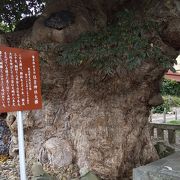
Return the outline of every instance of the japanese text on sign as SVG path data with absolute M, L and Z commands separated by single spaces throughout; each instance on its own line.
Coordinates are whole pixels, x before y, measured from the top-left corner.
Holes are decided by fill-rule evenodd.
M 34 51 L 20 49 L 7 47 L 3 46 L 0 46 L 0 112 L 20 111 L 25 110 L 40 109 L 42 106 L 41 92 L 40 83 L 39 66 L 38 57 L 38 52 Z

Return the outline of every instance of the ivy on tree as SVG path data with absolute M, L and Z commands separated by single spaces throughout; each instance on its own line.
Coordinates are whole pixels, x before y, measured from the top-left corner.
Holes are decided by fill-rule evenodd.
M 159 30 L 157 29 L 158 25 L 151 20 L 147 19 L 137 18 L 133 11 L 124 10 L 117 15 L 117 22 L 111 25 L 110 25 L 98 32 L 89 32 L 81 35 L 79 39 L 74 42 L 58 48 L 58 62 L 62 64 L 78 66 L 85 63 L 89 63 L 91 66 L 103 71 L 107 74 L 114 74 L 116 67 L 120 64 L 122 68 L 127 67 L 132 70 L 137 67 L 145 60 L 152 59 L 157 61 L 157 63 L 162 64 L 164 67 L 172 69 L 171 61 L 168 56 L 165 55 L 160 48 L 158 43 L 152 44 L 149 40 L 147 34 L 151 33 Z

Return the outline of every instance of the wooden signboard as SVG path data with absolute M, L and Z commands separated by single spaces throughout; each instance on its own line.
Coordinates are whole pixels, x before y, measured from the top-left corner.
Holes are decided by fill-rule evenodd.
M 42 108 L 41 88 L 40 85 L 40 77 L 38 57 L 38 52 L 34 51 L 14 48 L 4 46 L 0 46 L 0 112 L 4 112 L 21 111 L 27 110 L 38 109 Z

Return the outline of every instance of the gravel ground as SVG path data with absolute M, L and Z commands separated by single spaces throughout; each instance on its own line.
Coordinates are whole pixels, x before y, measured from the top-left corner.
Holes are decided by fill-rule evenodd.
M 11 159 L 8 159 L 8 160 L 4 162 L 0 162 L 0 180 L 19 180 L 19 175 L 18 170 L 19 166 L 17 162 Z
M 44 165 L 43 168 L 48 174 L 54 176 L 52 177 L 56 177 L 59 180 L 73 180 L 71 179 L 78 180 L 79 178 L 79 169 L 77 165 L 71 164 L 70 165 L 62 168 L 57 168 L 51 167 L 48 165 Z M 19 170 L 19 164 L 18 159 L 9 159 L 4 162 L 0 162 L 0 180 L 18 180 L 20 179 Z M 31 167 L 30 169 L 28 165 L 28 167 L 26 167 L 26 171 L 28 178 L 28 180 L 31 180 L 32 178 Z

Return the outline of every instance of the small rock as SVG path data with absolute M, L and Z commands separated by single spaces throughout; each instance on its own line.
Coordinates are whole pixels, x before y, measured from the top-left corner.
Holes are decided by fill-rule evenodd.
M 79 174 L 78 172 L 74 172 L 72 175 L 72 177 L 76 178 L 77 176 L 78 178 Z
M 37 162 L 33 164 L 32 168 L 31 172 L 32 171 L 33 176 L 37 177 L 35 176 L 39 177 L 37 176 L 43 176 L 45 172 L 44 171 L 42 166 L 41 163 Z
M 59 174 L 57 175 L 58 179 L 62 179 L 63 176 L 61 175 L 63 174 Z
M 14 144 L 18 144 L 18 138 L 16 136 L 12 136 L 12 141 Z
M 91 172 L 88 172 L 87 174 L 80 178 L 80 180 L 100 180 L 96 175 Z
M 74 166 L 73 164 L 70 164 L 68 168 L 69 170 L 73 170 Z
M 61 180 L 67 180 L 67 179 L 64 175 Z

